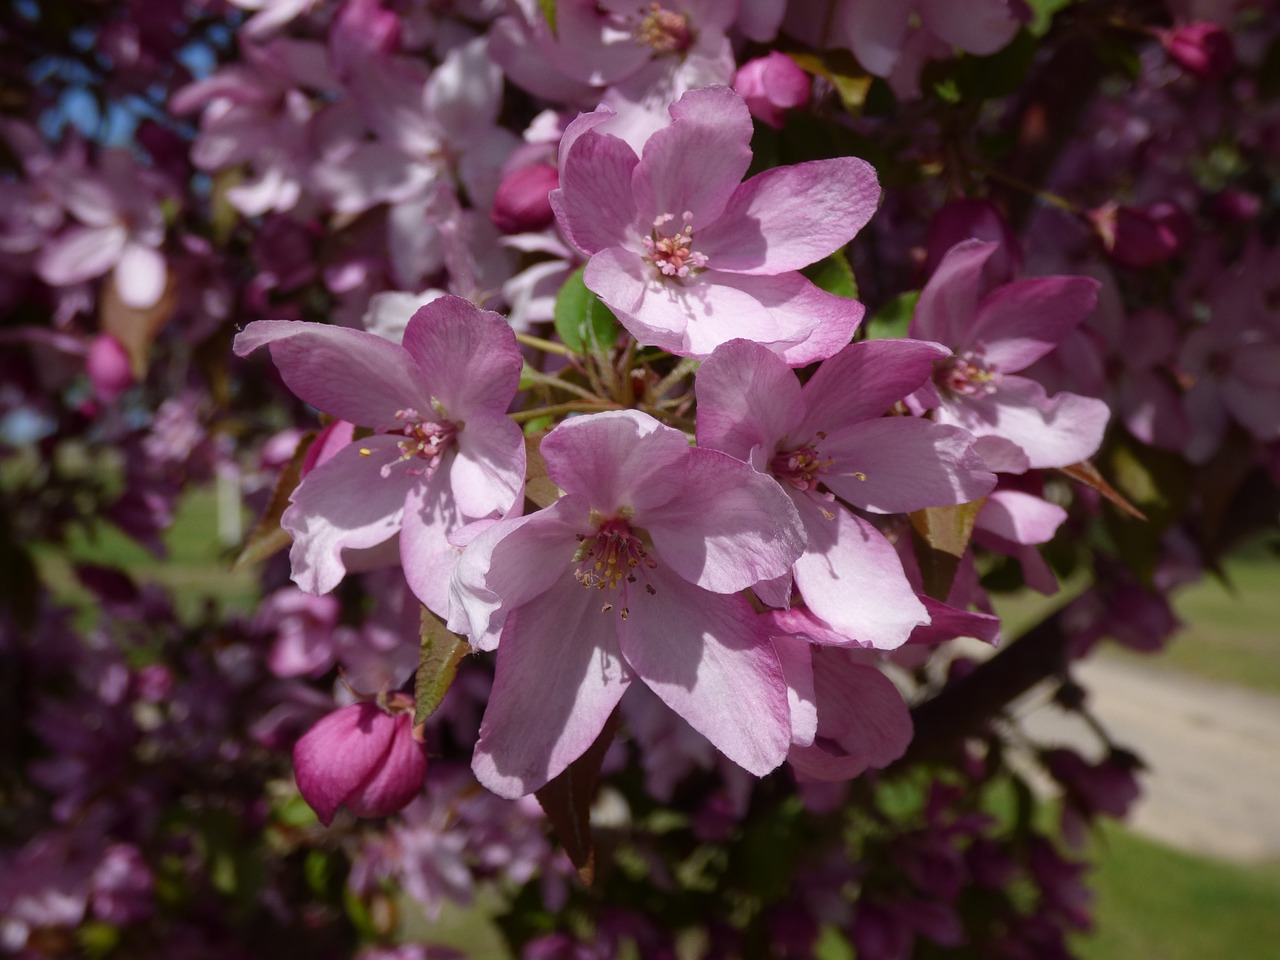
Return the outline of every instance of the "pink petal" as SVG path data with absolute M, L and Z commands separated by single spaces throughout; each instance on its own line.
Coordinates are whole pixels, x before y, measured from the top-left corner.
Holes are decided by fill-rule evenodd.
M 991 491 L 997 480 L 972 447 L 974 438 L 967 431 L 911 417 L 887 417 L 856 424 L 831 435 L 817 446 L 821 453 L 835 462 L 820 475 L 827 488 L 852 505 L 878 513 L 905 513 L 926 507 L 954 505 L 978 499 Z
M 1010 42 L 1019 29 L 1020 21 L 1014 12 L 1018 5 L 1007 0 L 975 0 L 959 5 L 952 0 L 924 0 L 923 16 L 928 29 L 946 43 L 981 57 L 994 53 Z
M 388 752 L 395 730 L 390 718 L 372 703 L 362 702 L 338 710 L 321 719 L 295 745 L 293 755 L 297 782 L 302 795 L 326 826 L 330 824 L 339 806 L 369 778 Z
M 960 352 L 972 342 L 969 331 L 980 302 L 992 285 L 984 272 L 988 260 L 1000 250 L 1000 244 L 967 240 L 953 246 L 943 258 L 938 267 L 921 292 L 909 329 L 909 337 L 940 342 Z
M 461 551 L 449 543 L 448 534 L 460 526 L 462 521 L 449 484 L 452 475 L 441 466 L 432 476 L 410 485 L 405 496 L 400 542 L 400 557 L 405 577 L 415 596 L 427 607 L 441 617 L 448 615 L 451 574 Z
M 685 211 L 691 212 L 694 231 L 710 226 L 721 215 L 751 162 L 750 142 L 753 130 L 750 115 L 742 98 L 726 86 L 712 86 L 688 91 L 669 108 L 674 123 L 654 133 L 645 144 L 641 159 L 633 173 L 632 182 L 637 212 L 646 220 L 669 212 L 679 221 Z
M 809 641 L 789 634 L 775 634 L 772 638 L 788 689 L 788 698 L 791 712 L 792 746 L 810 746 L 816 734 L 818 719 L 812 665 L 812 653 Z
M 928 615 L 906 578 L 896 551 L 875 527 L 836 504 L 830 506 L 831 519 L 826 518 L 811 501 L 801 501 L 797 504 L 808 538 L 807 550 L 794 565 L 795 582 L 812 613 L 855 641 L 881 649 L 892 649 L 904 644 L 915 626 L 928 622 Z
M 495 678 L 473 757 L 472 768 L 480 782 L 500 796 L 515 798 L 534 792 L 565 769 L 592 745 L 633 676 L 618 653 L 617 612 L 601 613 L 601 594 L 574 581 L 566 564 L 555 584 L 544 594 L 519 607 L 508 617 L 498 649 Z
M 560 146 L 560 188 L 550 193 L 550 200 L 559 225 L 567 240 L 584 254 L 591 255 L 612 246 L 639 245 L 639 235 L 632 235 L 637 229 L 637 214 L 632 192 L 633 173 L 639 161 L 632 149 L 622 139 L 594 131 L 593 127 L 611 118 L 613 112 L 603 109 L 579 116 L 566 130 Z
M 354 329 L 300 321 L 254 321 L 235 337 L 232 348 L 238 356 L 244 356 L 266 343 L 284 381 L 299 398 L 336 418 L 367 427 L 392 426 L 396 410 L 411 408 L 426 414 L 432 409 L 416 363 L 403 348 L 371 333 Z
M 154 248 L 131 242 L 126 244 L 114 271 L 114 279 L 122 300 L 127 306 L 141 310 L 150 308 L 158 302 L 165 289 L 167 274 L 166 262 L 162 254 Z
M 805 547 L 800 522 L 791 500 L 772 477 L 757 472 L 748 465 L 716 450 L 697 448 L 687 451 L 681 484 L 684 495 L 662 505 L 636 514 L 636 524 L 649 531 L 659 563 L 687 580 L 715 593 L 733 593 L 759 581 L 783 576 Z
M 876 211 L 880 190 L 873 167 L 858 158 L 846 157 L 771 168 L 742 184 L 734 193 L 720 218 L 700 231 L 695 223 L 696 249 L 708 255 L 713 269 L 732 272 L 773 274 L 800 269 L 840 249 L 852 239 Z
M 1064 509 L 1039 497 L 1018 490 L 999 490 L 990 494 L 981 509 L 976 521 L 977 527 L 1014 543 L 1023 544 L 1041 544 L 1051 540 L 1067 515 Z
M 696 390 L 698 403 L 697 438 L 700 446 L 720 450 L 746 462 L 754 448 L 761 447 L 771 456 L 778 442 L 796 427 L 804 412 L 799 381 L 785 362 L 763 346 L 746 340 L 733 340 L 717 348 L 697 371 Z
M 835 27 L 865 69 L 876 76 L 888 76 L 896 63 L 906 38 L 912 9 L 910 5 L 899 0 L 861 0 L 861 2 L 840 4 L 838 8 L 839 24 Z
M 523 362 L 513 331 L 501 316 L 491 311 L 481 310 L 463 298 L 446 295 L 433 300 L 417 310 L 406 327 L 402 343 L 417 364 L 421 379 L 429 386 L 432 396 L 443 405 L 449 419 L 467 422 L 474 411 L 487 411 L 501 414 L 507 409 L 518 387 Z
M 422 792 L 427 766 L 427 758 L 423 747 L 412 735 L 413 716 L 411 712 L 403 712 L 389 718 L 394 726 L 387 751 L 369 776 L 345 798 L 345 803 L 354 814 L 361 817 L 384 817 L 401 810 Z
M 622 653 L 632 668 L 659 697 L 728 758 L 759 777 L 781 764 L 792 737 L 787 689 L 777 655 L 757 616 L 741 596 L 711 594 L 659 568 L 652 577 L 657 594 L 619 626 Z
M 912 738 L 913 732 L 909 710 L 895 686 L 874 665 L 855 661 L 856 653 L 835 648 L 815 648 L 813 652 L 814 680 L 818 711 L 818 733 L 812 747 L 793 747 L 787 758 L 801 780 L 833 781 L 852 779 L 869 768 L 882 768 L 903 755 Z
M 468 519 L 478 519 L 497 514 L 504 516 L 518 506 L 523 493 L 526 463 L 523 433 L 518 425 L 503 413 L 475 413 L 468 416 L 457 436 L 456 456 L 450 468 L 450 480 L 454 498 L 463 516 Z
M 994 645 L 999 641 L 1001 624 L 1000 618 L 995 615 L 961 609 L 925 596 L 920 597 L 931 618 L 930 624 L 919 626 L 913 631 L 909 643 L 914 644 L 938 644 L 962 637 L 972 637 Z
M 326 157 L 314 166 L 313 177 L 315 185 L 337 212 L 352 214 L 363 212 L 380 203 L 404 201 L 426 189 L 436 178 L 432 167 L 383 142 L 362 142 L 337 156 Z
M 291 506 L 282 514 L 281 525 L 294 537 L 290 555 L 293 579 L 306 592 L 321 594 L 333 589 L 347 572 L 341 556 L 343 550 L 373 547 L 393 537 L 400 529 L 407 490 L 416 478 L 406 477 L 404 465 L 393 466 L 390 476 L 382 477 L 379 470 L 385 465 L 397 465 L 401 453 L 392 436 L 371 436 L 341 449 L 331 460 L 313 470 L 291 495 Z
M 872 340 L 850 344 L 823 362 L 805 386 L 803 393 L 807 410 L 801 432 L 832 431 L 842 426 L 880 416 L 931 377 L 934 361 L 951 354 L 947 348 L 935 343 L 910 340 Z
M 1080 324 L 1096 307 L 1099 282 L 1087 277 L 1059 276 L 1017 280 L 999 287 L 981 303 L 968 334 L 968 342 L 981 346 L 983 358 L 990 367 L 1005 372 L 1017 372 L 1051 351 L 1066 334 Z
M 681 489 L 685 470 L 683 463 L 689 452 L 689 441 L 681 431 L 665 426 L 646 414 L 632 410 L 608 412 L 565 420 L 542 441 L 540 449 L 546 461 L 550 478 L 567 493 L 579 494 L 590 501 L 592 507 L 607 513 L 623 506 L 640 509 L 669 502 Z
M 1103 401 L 1064 392 L 1049 398 L 1042 387 L 1034 381 L 1016 376 L 1003 376 L 998 382 L 998 388 L 991 395 L 979 397 L 954 397 L 935 412 L 935 419 L 963 427 L 979 437 L 991 435 L 1003 437 L 1017 444 L 1026 453 L 1030 468 L 1069 466 L 1097 453 L 1111 411 Z
M 101 276 L 114 267 L 124 251 L 128 234 L 122 226 L 95 227 L 72 225 L 46 243 L 37 259 L 36 270 L 43 281 L 55 286 L 68 286 Z

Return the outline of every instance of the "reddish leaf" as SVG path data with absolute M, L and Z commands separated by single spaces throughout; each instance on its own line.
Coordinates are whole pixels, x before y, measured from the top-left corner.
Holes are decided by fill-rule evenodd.
M 590 824 L 590 808 L 595 795 L 600 768 L 616 731 L 619 715 L 616 708 L 592 746 L 559 775 L 535 793 L 571 861 L 575 866 L 584 884 L 591 885 L 595 876 L 595 852 Z
M 448 630 L 441 618 L 425 607 L 422 607 L 420 621 L 420 651 L 415 683 L 415 698 L 414 727 L 415 735 L 421 740 L 421 729 L 426 719 L 439 706 L 453 681 L 459 663 L 471 649 L 463 637 Z
M 1060 468 L 1061 472 L 1095 490 L 1122 511 L 1139 520 L 1147 520 L 1147 516 L 1131 503 L 1110 484 L 1090 461 L 1086 460 L 1076 464 Z

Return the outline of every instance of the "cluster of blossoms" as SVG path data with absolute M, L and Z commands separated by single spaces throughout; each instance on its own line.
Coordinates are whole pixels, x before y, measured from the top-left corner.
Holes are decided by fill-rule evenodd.
M 1018 694 L 1054 673 L 1063 709 L 1088 712 L 1066 670 L 1104 638 L 1157 651 L 1177 626 L 1167 598 L 1249 533 L 1274 526 L 1280 463 L 1280 244 L 1274 231 L 1280 103 L 1268 71 L 1280 43 L 1273 6 L 1187 0 L 1102 11 L 1101 4 L 852 0 L 429 3 L 422 0 L 133 0 L 84 5 L 86 28 L 68 39 L 39 4 L 20 5 L 0 44 L 24 68 L 29 97 L 0 118 L 0 372 L 0 553 L 15 571 L 0 609 L 0 655 L 18 679 L 4 715 L 17 747 L 0 780 L 15 809 L 0 819 L 0 877 L 0 937 L 18 955 L 256 955 L 256 944 L 304 943 L 319 956 L 455 957 L 413 937 L 399 910 L 481 902 L 522 957 L 614 957 L 698 955 L 812 957 L 820 935 L 841 937 L 867 959 L 966 949 L 1000 957 L 1069 956 L 1068 933 L 1089 928 L 1081 829 L 1132 804 L 1138 761 L 1108 740 L 1094 757 L 1026 743 L 990 721 Z M 229 595 L 185 606 L 90 543 L 108 524 L 158 557 L 193 488 L 217 499 L 218 538 L 240 556 Z M 988 815 L 990 792 L 1027 789 L 1016 751 L 1063 788 L 1062 839 Z M 1003 636 L 992 595 L 1023 586 L 1048 595 L 1070 574 L 1081 592 L 1021 639 Z M 1013 685 L 953 651 L 959 638 L 1043 652 Z

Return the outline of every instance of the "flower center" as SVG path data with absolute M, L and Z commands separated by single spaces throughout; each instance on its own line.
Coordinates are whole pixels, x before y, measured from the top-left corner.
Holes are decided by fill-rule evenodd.
M 818 507 L 829 520 L 835 516 L 821 504 L 835 501 L 834 493 L 819 490 L 824 475 L 845 476 L 864 481 L 868 478 L 864 472 L 835 473 L 830 469 L 835 463 L 834 459 L 823 456 L 812 441 L 793 447 L 779 447 L 770 463 L 769 471 L 779 483 L 787 484 L 807 497 L 819 502 Z M 826 439 L 826 434 L 820 431 L 815 435 L 819 441 Z
M 640 11 L 642 18 L 635 30 L 636 43 L 651 47 L 657 54 L 684 53 L 692 44 L 694 39 L 689 24 L 688 14 L 679 14 L 663 8 L 658 2 L 652 2 L 647 9 L 642 7 Z
M 573 577 L 584 586 L 600 590 L 621 588 L 623 604 L 618 612 L 624 621 L 630 613 L 627 605 L 628 585 L 638 582 L 638 576 L 657 568 L 657 563 L 648 553 L 642 540 L 634 532 L 629 522 L 631 511 L 627 508 L 621 508 L 617 516 L 605 519 L 597 510 L 591 510 L 590 519 L 597 529 L 594 535 L 578 534 L 579 545 L 572 558 L 576 566 Z M 644 589 L 652 596 L 656 591 L 652 584 L 646 583 Z M 605 602 L 601 612 L 609 612 L 614 606 L 612 602 Z
M 692 211 L 685 211 L 681 216 L 683 227 L 670 236 L 664 233 L 665 226 L 676 218 L 672 213 L 663 213 L 654 219 L 651 234 L 641 239 L 646 261 L 654 265 L 664 277 L 685 278 L 693 271 L 700 271 L 706 268 L 709 259 L 706 255 L 693 249 Z
M 402 426 L 385 428 L 378 432 L 403 435 L 403 439 L 397 442 L 401 452 L 399 462 L 414 460 L 425 461 L 422 465 L 410 467 L 406 472 L 412 476 L 428 476 L 434 472 L 447 449 L 455 442 L 458 426 L 446 419 L 436 420 L 425 419 L 414 408 L 396 410 L 394 417 Z M 389 475 L 393 464 L 385 464 L 381 472 L 384 477 Z
M 966 353 L 939 362 L 935 368 L 934 379 L 936 385 L 945 392 L 975 397 L 987 396 L 995 391 L 996 372 L 989 369 L 979 355 L 972 353 Z

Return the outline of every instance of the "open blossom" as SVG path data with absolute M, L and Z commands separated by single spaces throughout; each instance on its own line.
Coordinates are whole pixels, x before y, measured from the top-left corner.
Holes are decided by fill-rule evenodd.
M 1091 278 L 1072 276 L 1033 277 L 995 286 L 985 267 L 1000 245 L 970 239 L 952 247 L 922 291 L 908 335 L 942 342 L 952 348 L 953 355 L 935 362 L 933 380 L 911 396 L 913 406 L 932 410 L 935 421 L 961 426 L 979 438 L 978 449 L 994 469 L 1020 473 L 1029 468 L 1061 467 L 1082 461 L 1097 451 L 1110 413 L 1104 401 L 1064 392 L 1049 397 L 1041 383 L 1015 374 L 1046 355 L 1095 308 L 1099 283 Z
M 972 501 L 992 490 L 995 479 L 972 449 L 973 438 L 961 429 L 910 417 L 883 417 L 886 410 L 924 381 L 946 348 L 927 342 L 882 340 L 853 343 L 826 361 L 803 387 L 783 361 L 759 345 L 744 340 L 725 344 L 697 372 L 698 443 L 749 461 L 777 479 L 799 510 L 808 545 L 793 567 L 794 581 L 810 610 L 854 641 L 887 649 L 904 644 L 915 626 L 929 623 L 929 616 L 907 580 L 894 548 L 872 523 L 854 513 L 845 504 L 874 512 L 893 513 Z M 790 584 L 785 580 L 768 589 L 757 587 L 762 599 L 782 607 L 790 597 Z
M 861 303 L 823 292 L 797 271 L 845 246 L 874 213 L 880 192 L 873 169 L 861 159 L 845 157 L 774 168 L 741 182 L 751 160 L 752 120 L 743 99 L 725 86 L 692 90 L 669 108 L 674 121 L 647 140 L 640 158 L 624 141 L 596 129 L 613 114 L 604 106 L 575 120 L 566 131 L 560 147 L 560 187 L 550 197 L 566 239 L 590 258 L 583 281 L 610 306 L 637 341 L 686 356 L 704 357 L 729 339 L 744 338 L 763 343 L 794 367 L 822 359 L 846 344 L 864 313 Z
M 493 524 L 468 545 L 455 571 L 452 630 L 469 633 L 475 647 L 498 650 L 495 680 L 472 763 L 479 780 L 499 795 L 515 797 L 537 790 L 590 747 L 629 685 L 638 678 L 735 763 L 761 776 L 784 760 L 791 740 L 790 708 L 780 665 L 764 626 L 740 591 L 758 581 L 784 575 L 801 550 L 803 536 L 793 507 L 775 481 L 720 452 L 690 447 L 684 434 L 636 411 L 619 411 L 568 420 L 541 443 L 550 477 L 567 495 L 538 513 Z
M 251 324 L 235 339 L 234 350 L 241 356 L 267 344 L 284 380 L 300 398 L 332 416 L 373 430 L 373 434 L 346 445 L 308 473 L 293 495 L 281 523 L 294 539 L 290 555 L 294 580 L 307 592 L 324 593 L 336 586 L 346 572 L 343 551 L 378 546 L 400 533 L 400 553 L 408 583 L 423 603 L 442 616 L 447 612 L 449 575 L 458 553 L 447 538 L 469 521 L 506 515 L 518 504 L 523 489 L 524 451 L 521 429 L 504 414 L 516 391 L 522 362 L 514 335 L 502 318 L 457 297 L 444 296 L 421 308 L 410 321 L 401 346 L 364 331 L 305 322 L 259 321 Z

